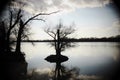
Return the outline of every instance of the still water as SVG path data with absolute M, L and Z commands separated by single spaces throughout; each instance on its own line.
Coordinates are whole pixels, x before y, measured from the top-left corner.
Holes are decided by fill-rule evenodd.
M 69 48 L 62 52 L 62 54 L 68 56 L 69 58 L 70 59 L 66 62 L 62 63 L 64 65 L 68 67 L 76 67 L 80 68 L 80 73 L 83 74 L 100 74 L 111 71 L 117 64 L 120 60 L 120 43 L 113 42 L 109 43 L 111 42 L 77 42 L 76 45 L 76 47 Z M 30 43 L 22 43 L 22 51 L 25 52 L 26 56 L 26 59 L 28 63 L 28 68 L 31 69 L 49 69 L 53 68 L 55 65 L 54 63 L 50 63 L 44 60 L 44 58 L 45 58 L 51 54 L 55 54 L 55 52 L 54 47 L 53 47 L 47 42 L 37 42 L 39 43 L 34 43 L 34 45 L 33 45 Z

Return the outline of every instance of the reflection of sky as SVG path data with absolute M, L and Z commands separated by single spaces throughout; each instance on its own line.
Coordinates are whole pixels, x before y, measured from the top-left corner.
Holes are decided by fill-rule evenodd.
M 69 67 L 79 67 L 81 69 L 81 73 L 88 74 L 92 74 L 97 72 L 99 74 L 102 70 L 106 69 L 106 71 L 110 69 L 111 65 L 113 65 L 117 63 L 119 59 L 120 51 L 119 53 L 119 48 L 116 46 L 120 46 L 120 44 L 114 43 L 79 43 L 79 46 L 75 48 L 68 49 L 64 52 L 61 54 L 68 56 L 69 58 L 69 60 L 63 64 L 66 65 Z M 26 42 L 23 47 L 24 51 L 25 51 L 27 60 L 29 64 L 29 68 L 46 68 L 54 66 L 54 64 L 50 64 L 50 63 L 45 61 L 44 58 L 51 54 L 55 54 L 54 48 L 51 48 L 51 47 L 46 44 L 48 43 L 39 43 L 35 45 L 37 46 L 31 46 L 30 44 L 26 44 Z M 27 47 L 28 46 L 30 47 Z

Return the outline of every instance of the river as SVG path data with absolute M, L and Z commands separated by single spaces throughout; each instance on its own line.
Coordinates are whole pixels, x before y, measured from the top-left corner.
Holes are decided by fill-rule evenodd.
M 80 73 L 83 74 L 91 74 L 89 75 L 96 74 L 101 74 L 112 71 L 116 66 L 119 63 L 120 59 L 120 43 L 114 42 L 76 42 L 76 47 L 69 48 L 62 52 L 62 54 L 68 56 L 69 58 L 70 59 L 66 62 L 63 62 L 62 64 L 68 67 L 76 67 L 80 68 Z M 22 43 L 22 50 L 26 55 L 26 59 L 28 63 L 28 69 L 42 69 L 47 70 L 53 68 L 54 68 L 55 64 L 53 62 L 52 64 L 44 60 L 47 56 L 51 54 L 55 54 L 55 52 L 54 47 L 53 47 L 47 42 L 37 42 L 33 45 L 30 43 Z

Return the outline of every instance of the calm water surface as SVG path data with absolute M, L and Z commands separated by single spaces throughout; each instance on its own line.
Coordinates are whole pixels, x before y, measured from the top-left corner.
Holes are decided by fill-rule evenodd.
M 68 67 L 76 67 L 80 68 L 81 75 L 82 74 L 100 74 L 106 70 L 106 72 L 112 70 L 118 62 L 119 64 L 120 56 L 120 43 L 113 42 L 109 43 L 111 42 L 79 42 L 75 44 L 78 46 L 71 48 L 67 49 L 61 54 L 68 56 L 69 58 L 70 59 L 66 62 L 62 63 L 64 65 Z M 30 43 L 22 43 L 22 51 L 24 51 L 26 55 L 26 59 L 29 65 L 28 64 L 29 69 L 34 69 L 32 68 L 39 69 L 47 69 L 52 68 L 56 65 L 53 63 L 52 64 L 44 60 L 47 56 L 51 54 L 55 54 L 55 52 L 54 47 L 50 46 L 49 43 L 40 42 L 38 43 L 34 43 L 34 45 L 33 45 Z

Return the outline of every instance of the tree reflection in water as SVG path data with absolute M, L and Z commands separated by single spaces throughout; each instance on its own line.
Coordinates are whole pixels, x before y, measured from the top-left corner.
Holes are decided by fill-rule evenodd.
M 60 42 L 60 33 L 58 28 L 57 33 L 57 38 L 56 49 L 55 47 L 56 51 L 56 55 L 51 55 L 45 58 L 46 61 L 47 59 L 47 61 L 52 63 L 56 63 L 55 73 L 54 80 L 61 80 L 62 76 L 61 63 L 67 61 L 68 59 L 68 57 L 66 56 L 61 55 L 61 51 Z
M 60 65 L 62 64 L 57 65 L 56 63 L 56 69 L 58 70 L 55 70 L 55 75 L 53 79 L 54 80 L 71 80 L 69 79 L 75 80 L 79 80 L 80 70 L 79 68 L 75 68 L 69 69 L 67 67 Z
M 28 80 L 80 80 L 79 75 L 80 77 L 80 69 L 76 67 L 70 68 L 69 68 L 65 66 L 60 64 L 60 66 L 61 66 L 59 70 L 60 72 L 60 74 L 58 74 L 60 76 L 57 76 L 57 74 L 55 76 L 55 70 L 53 69 L 49 70 L 51 71 L 45 72 L 46 71 L 43 72 L 39 72 L 42 70 L 38 71 L 34 69 L 33 69 L 31 73 L 28 77 Z
M 61 30 L 62 25 L 60 23 L 59 26 L 56 32 L 55 31 L 56 35 L 54 39 L 55 39 L 54 43 L 55 43 L 54 47 L 55 45 L 56 55 L 51 55 L 45 58 L 46 61 L 47 59 L 47 61 L 52 63 L 56 63 L 55 73 L 54 78 L 54 80 L 63 80 L 63 75 L 61 74 L 63 74 L 61 66 L 61 63 L 67 61 L 68 59 L 68 57 L 66 56 L 61 55 L 61 52 L 63 48 L 65 51 L 65 47 L 68 43 L 69 45 L 69 42 L 65 42 L 65 40 L 63 44 L 63 41 L 60 40 L 65 39 L 68 37 L 66 35 L 69 35 L 65 33 L 67 33 L 71 34 L 73 32 L 72 29 L 70 33 L 69 31 L 67 32 L 66 30 L 64 31 Z M 62 33 L 63 35 L 61 35 Z M 64 34 L 65 36 L 63 36 Z M 49 34 L 49 31 L 48 32 Z

